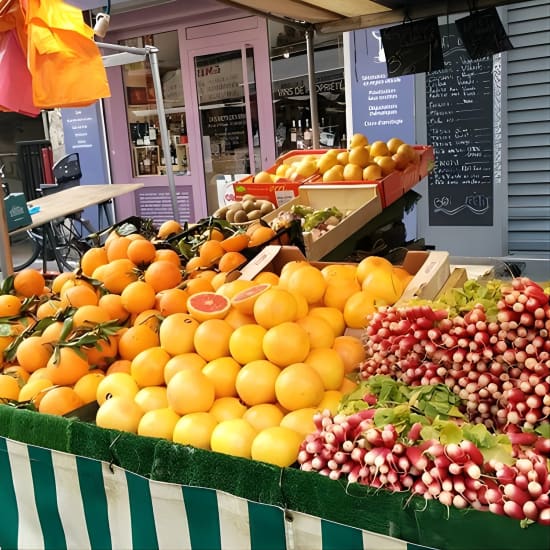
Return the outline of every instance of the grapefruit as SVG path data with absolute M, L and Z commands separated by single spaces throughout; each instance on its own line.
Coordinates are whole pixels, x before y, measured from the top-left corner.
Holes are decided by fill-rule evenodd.
M 271 287 L 273 285 L 266 283 L 260 283 L 262 284 L 257 284 L 241 291 L 234 295 L 231 300 L 231 304 L 235 309 L 244 314 L 253 315 L 254 303 L 259 296 Z
M 227 297 L 212 291 L 204 291 L 193 294 L 189 297 L 187 303 L 187 307 L 189 312 L 197 321 L 202 322 L 211 319 L 223 319 L 227 314 L 231 306 L 231 302 Z

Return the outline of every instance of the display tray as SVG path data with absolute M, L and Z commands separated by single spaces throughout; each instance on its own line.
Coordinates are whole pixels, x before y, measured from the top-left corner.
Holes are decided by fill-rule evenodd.
M 31 547 L 52 548 L 120 548 L 137 549 L 186 547 L 192 549 L 223 548 L 220 537 L 227 534 L 216 519 L 221 517 L 220 507 L 230 503 L 225 494 L 246 499 L 251 503 L 232 504 L 224 513 L 226 530 L 244 522 L 249 529 L 251 543 L 230 546 L 234 548 L 288 549 L 301 548 L 356 550 L 413 550 L 417 544 L 443 550 L 547 550 L 550 544 L 550 529 L 537 523 L 522 529 L 519 521 L 474 509 L 460 510 L 405 493 L 396 493 L 333 480 L 314 472 L 305 472 L 293 467 L 281 468 L 264 463 L 185 446 L 163 440 L 103 429 L 89 423 L 0 405 L 0 501 L 2 508 L 0 523 L 0 547 L 5 548 L 29 548 L 31 539 L 40 541 Z M 293 512 L 311 515 L 303 528 L 293 524 Z M 190 526 L 194 521 L 203 526 L 202 535 L 210 538 L 202 542 Z M 166 543 L 167 538 L 184 532 L 188 538 L 172 539 L 172 546 Z M 255 508 L 253 503 L 267 504 L 274 508 Z M 372 538 L 372 533 L 392 538 Z
M 320 260 L 382 211 L 382 207 L 377 185 L 368 185 L 347 187 L 338 185 L 334 186 L 322 184 L 317 186 L 311 185 L 300 187 L 298 196 L 270 213 L 263 217 L 264 222 L 269 223 L 276 219 L 282 212 L 289 212 L 294 205 L 310 206 L 316 210 L 326 208 L 335 207 L 344 213 L 349 212 L 340 223 L 316 239 L 311 232 L 304 232 L 304 242 L 306 253 L 306 258 L 310 260 Z

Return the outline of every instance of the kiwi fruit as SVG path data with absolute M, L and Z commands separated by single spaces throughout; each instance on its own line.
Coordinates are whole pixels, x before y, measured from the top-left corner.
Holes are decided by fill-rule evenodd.
M 248 215 L 246 211 L 242 209 L 235 212 L 233 221 L 237 223 L 242 223 L 248 221 L 249 221 Z

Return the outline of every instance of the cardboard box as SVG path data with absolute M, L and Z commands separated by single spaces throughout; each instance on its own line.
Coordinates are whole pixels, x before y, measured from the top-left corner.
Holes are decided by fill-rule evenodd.
M 245 194 L 251 194 L 260 199 L 268 200 L 279 207 L 283 205 L 297 196 L 299 189 L 302 184 L 301 182 L 293 182 L 284 180 L 280 180 L 276 183 L 254 183 L 252 174 L 234 183 L 233 187 L 235 194 L 235 200 L 240 201 Z
M 31 224 L 32 220 L 27 205 L 25 195 L 22 193 L 10 193 L 4 200 L 8 231 L 11 231 Z
M 316 239 L 308 232 L 303 232 L 307 259 L 312 260 L 320 260 L 382 211 L 382 206 L 377 185 L 332 186 L 324 184 L 317 186 L 309 185 L 300 187 L 298 196 L 262 218 L 268 223 L 276 218 L 281 212 L 290 210 L 293 205 L 301 205 L 310 206 L 316 210 L 334 206 L 344 213 L 349 213 L 338 225 Z
M 402 304 L 414 298 L 430 300 L 434 300 L 446 282 L 450 275 L 450 266 L 449 253 L 445 251 L 408 251 L 402 265 L 408 272 L 414 275 L 397 304 L 398 305 Z

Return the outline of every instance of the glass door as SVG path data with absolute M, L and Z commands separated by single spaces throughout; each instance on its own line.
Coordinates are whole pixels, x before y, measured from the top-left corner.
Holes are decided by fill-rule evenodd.
M 200 128 L 201 130 L 204 173 L 208 214 L 212 214 L 218 207 L 233 199 L 233 182 L 248 174 L 253 174 L 261 169 L 260 138 L 260 128 L 256 87 L 256 76 L 253 46 L 245 45 L 239 49 L 194 56 L 194 60 Z

